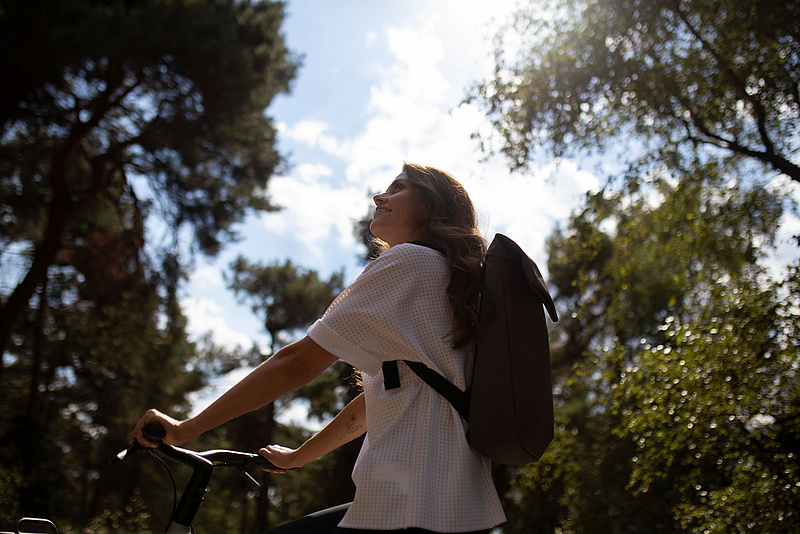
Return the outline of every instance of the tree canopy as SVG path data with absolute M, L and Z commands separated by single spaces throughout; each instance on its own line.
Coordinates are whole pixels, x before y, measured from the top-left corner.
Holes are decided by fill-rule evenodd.
M 254 313 L 263 316 L 266 331 L 272 336 L 272 353 L 284 344 L 278 337 L 278 333 L 309 326 L 313 321 L 320 317 L 339 292 L 343 291 L 344 277 L 343 272 L 335 273 L 326 281 L 321 279 L 316 271 L 304 269 L 295 265 L 289 259 L 282 264 L 276 263 L 271 265 L 253 264 L 240 255 L 232 264 L 228 281 L 229 286 L 239 297 L 242 302 L 249 302 Z
M 761 264 L 777 230 L 785 205 L 782 194 L 730 179 L 732 170 L 713 164 L 690 174 L 588 195 L 582 208 L 548 238 L 550 285 L 563 317 L 551 334 L 556 405 L 556 438 L 539 463 L 505 474 L 503 499 L 509 519 L 508 532 L 792 532 L 800 523 L 796 510 L 798 501 L 800 386 L 797 376 L 798 355 L 797 264 L 790 268 L 782 280 L 772 281 Z
M 0 5 L 0 250 L 3 273 L 0 302 L 0 522 L 5 523 L 24 515 L 46 515 L 67 527 L 89 526 L 93 533 L 119 528 L 120 515 L 106 511 L 134 510 L 126 527 L 147 529 L 147 515 L 168 509 L 144 480 L 155 477 L 149 467 L 123 466 L 112 472 L 104 466 L 128 442 L 131 429 L 146 408 L 157 406 L 179 417 L 190 410 L 189 394 L 202 387 L 210 372 L 229 368 L 249 355 L 220 353 L 189 342 L 177 293 L 191 253 L 215 254 L 236 235 L 236 225 L 248 212 L 273 209 L 266 192 L 269 179 L 283 167 L 275 146 L 275 128 L 265 111 L 276 94 L 287 91 L 299 63 L 287 50 L 280 31 L 284 6 L 279 2 L 179 0 L 118 1 L 114 0 L 37 1 L 9 0 Z
M 524 169 L 544 148 L 556 156 L 596 155 L 623 166 L 611 168 L 608 185 L 587 197 L 565 226 L 559 226 L 547 240 L 549 283 L 562 318 L 551 335 L 557 425 L 554 442 L 538 464 L 499 473 L 509 532 L 791 532 L 797 529 L 800 385 L 797 376 L 798 356 L 797 263 L 782 273 L 767 272 L 764 265 L 792 201 L 764 178 L 781 174 L 800 182 L 798 127 L 800 120 L 800 7 L 797 2 L 710 0 L 527 0 L 498 44 L 495 77 L 477 86 L 471 97 L 484 105 L 513 168 Z M 511 43 L 518 56 L 508 54 L 504 44 Z
M 678 159 L 700 147 L 706 155 L 731 157 L 754 162 L 800 182 L 798 123 L 800 116 L 800 2 L 793 0 L 527 0 L 518 11 L 512 28 L 498 41 L 495 77 L 477 86 L 472 96 L 482 103 L 502 140 L 501 150 L 516 168 L 526 165 L 533 150 L 542 145 L 548 146 L 558 155 L 580 148 L 610 147 L 610 140 L 638 136 L 663 158 Z M 507 42 L 519 48 L 518 56 L 509 58 L 504 48 Z
M 215 255 L 222 243 L 234 237 L 234 225 L 250 210 L 272 210 L 265 189 L 270 176 L 280 168 L 281 160 L 274 148 L 275 130 L 264 111 L 276 94 L 287 90 L 298 66 L 288 53 L 279 30 L 283 15 L 281 3 L 241 1 L 56 1 L 31 2 L 14 0 L 4 3 L 1 11 L 0 76 L 5 81 L 0 89 L 0 198 L 3 214 L 0 225 L 3 250 L 17 242 L 30 258 L 16 287 L 4 297 L 0 311 L 0 352 L 5 347 L 14 324 L 38 285 L 43 282 L 65 240 L 85 239 L 72 224 L 77 214 L 102 200 L 110 203 L 129 239 L 135 240 L 147 216 L 156 216 L 176 237 L 169 245 L 176 250 L 184 229 L 190 230 L 197 249 Z

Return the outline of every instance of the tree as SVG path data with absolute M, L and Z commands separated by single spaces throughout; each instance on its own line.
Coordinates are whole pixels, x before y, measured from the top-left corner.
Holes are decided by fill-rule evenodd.
M 169 261 L 164 263 L 161 277 L 149 280 L 139 260 L 139 249 L 129 246 L 122 231 L 109 227 L 102 211 L 79 216 L 88 238 L 81 244 L 63 248 L 60 263 L 51 269 L 51 275 L 31 307 L 23 314 L 16 332 L 22 341 L 15 345 L 14 359 L 8 367 L 4 394 L 0 399 L 0 470 L 8 474 L 4 498 L 10 505 L 0 513 L 0 521 L 9 521 L 24 515 L 45 515 L 64 525 L 82 525 L 105 508 L 122 509 L 134 498 L 134 489 L 148 472 L 126 466 L 112 471 L 104 466 L 129 440 L 131 429 L 146 408 L 157 404 L 179 415 L 188 412 L 186 394 L 202 386 L 204 376 L 191 368 L 195 358 L 194 346 L 186 340 L 185 320 L 177 303 L 176 290 L 179 279 Z M 145 487 L 141 498 L 153 504 L 151 487 Z
M 237 293 L 243 302 L 249 302 L 254 313 L 263 317 L 265 327 L 272 340 L 271 354 L 275 352 L 288 341 L 281 338 L 282 334 L 291 334 L 298 329 L 307 327 L 324 313 L 325 309 L 343 289 L 343 273 L 335 273 L 326 281 L 320 279 L 316 271 L 298 268 L 288 260 L 282 265 L 278 264 L 268 265 L 252 264 L 240 255 L 231 265 L 231 270 L 228 280 L 229 287 Z M 276 435 L 276 403 L 271 403 L 264 408 L 240 418 L 233 424 L 232 434 L 236 435 L 237 447 L 258 448 L 273 442 Z M 266 491 L 262 491 L 256 512 L 257 522 L 253 525 L 257 532 L 263 532 L 270 526 L 269 511 L 270 500 Z M 313 386 L 309 391 L 321 393 L 328 399 L 335 388 L 321 392 Z M 261 484 L 266 489 L 271 483 L 271 477 L 265 472 Z M 335 369 L 325 374 L 339 376 L 343 370 Z M 253 433 L 252 428 L 259 428 L 258 432 Z
M 286 91 L 297 67 L 281 38 L 282 4 L 269 2 L 184 0 L 32 2 L 10 0 L 0 7 L 0 77 L 7 81 L 0 88 L 0 250 L 5 285 L 0 295 L 0 471 L 3 475 L 0 522 L 24 514 L 47 514 L 68 524 L 85 525 L 91 516 L 130 505 L 152 512 L 160 506 L 149 485 L 139 484 L 141 469 L 122 466 L 111 472 L 102 467 L 129 440 L 130 430 L 146 408 L 156 405 L 179 416 L 188 412 L 187 394 L 204 385 L 203 356 L 187 339 L 177 294 L 187 253 L 215 254 L 225 242 L 235 237 L 235 225 L 251 210 L 273 209 L 265 193 L 269 177 L 281 168 L 281 159 L 274 150 L 275 131 L 264 111 L 276 93 Z
M 342 272 L 335 273 L 326 281 L 320 279 L 316 271 L 299 268 L 288 259 L 283 265 L 277 264 L 266 266 L 259 264 L 252 264 L 240 255 L 231 265 L 231 270 L 228 282 L 230 288 L 241 297 L 242 302 L 250 302 L 253 313 L 263 316 L 266 331 L 271 335 L 273 353 L 284 344 L 279 337 L 280 332 L 288 332 L 308 325 L 323 314 L 325 310 L 342 289 L 344 276 Z
M 11 0 L 0 9 L 0 30 L 4 37 L 0 46 L 0 79 L 15 81 L 0 88 L 0 238 L 4 251 L 13 243 L 29 258 L 13 291 L 4 297 L 0 309 L 0 355 L 7 349 L 10 337 L 30 298 L 40 289 L 64 244 L 73 240 L 71 221 L 103 200 L 117 207 L 120 227 L 130 230 L 141 227 L 146 216 L 158 214 L 162 224 L 177 237 L 168 245 L 174 253 L 188 229 L 198 250 L 215 255 L 224 241 L 234 237 L 234 225 L 250 210 L 274 209 L 264 193 L 268 180 L 282 163 L 274 148 L 275 130 L 264 111 L 276 94 L 287 90 L 297 65 L 289 57 L 281 36 L 282 4 L 274 2 L 173 0 L 134 2 L 77 0 L 72 2 Z
M 366 263 L 378 257 L 382 251 L 378 245 L 375 236 L 371 233 L 370 226 L 373 219 L 373 211 L 370 209 L 366 215 L 354 223 L 353 235 L 365 248 L 365 254 L 359 255 L 359 259 L 362 263 Z
M 570 219 L 570 231 L 566 234 L 559 228 L 548 240 L 548 269 L 561 304 L 571 311 L 560 325 L 570 341 L 564 344 L 571 356 L 557 350 L 556 357 L 566 357 L 569 365 L 583 351 L 616 341 L 625 346 L 635 345 L 643 338 L 654 341 L 659 340 L 658 328 L 667 316 L 688 316 L 702 305 L 706 289 L 723 280 L 735 279 L 755 268 L 758 261 L 764 259 L 773 242 L 787 203 L 782 194 L 732 181 L 726 184 L 732 169 L 711 162 L 690 172 L 676 172 L 650 176 L 648 184 L 636 180 L 616 193 L 605 190 L 587 196 L 585 208 Z
M 694 175 L 661 175 L 647 183 L 631 182 L 626 189 L 589 194 L 583 207 L 548 239 L 550 285 L 562 317 L 552 334 L 557 425 L 555 440 L 539 463 L 509 474 L 509 487 L 502 495 L 509 519 L 509 532 L 677 532 L 715 525 L 715 518 L 731 517 L 727 530 L 748 530 L 750 511 L 733 510 L 748 494 L 743 487 L 774 476 L 777 469 L 788 469 L 796 447 L 796 385 L 787 369 L 796 364 L 797 344 L 788 326 L 797 319 L 782 303 L 789 293 L 755 290 L 770 283 L 759 264 L 771 245 L 785 206 L 784 195 L 753 184 L 745 186 L 731 178 L 731 170 L 712 162 Z M 750 444 L 759 449 L 755 435 L 725 433 L 717 438 L 702 437 L 725 410 L 743 415 L 741 421 L 748 421 L 761 410 L 778 422 L 768 435 L 778 453 L 755 454 L 770 467 L 756 465 L 735 484 L 721 484 L 720 472 L 736 471 L 736 463 Z M 675 321 L 705 335 L 703 344 L 687 342 L 679 357 L 668 325 Z M 720 362 L 740 342 L 744 351 L 762 355 L 746 365 L 739 361 Z M 715 381 L 703 382 L 708 376 L 723 378 L 736 369 L 737 388 L 732 398 Z M 773 498 L 772 515 L 790 518 L 790 496 Z M 730 320 L 744 340 L 723 332 L 717 322 L 725 323 L 726 312 L 742 318 Z M 713 504 L 693 488 L 697 485 L 720 490 Z M 701 438 L 720 454 L 695 457 Z M 699 428 L 690 440 L 676 428 L 690 422 Z M 767 369 L 763 356 L 769 351 L 782 362 Z M 778 394 L 776 375 L 787 386 Z M 770 481 L 764 488 L 777 491 Z M 707 467 L 721 459 L 721 466 Z
M 752 161 L 800 182 L 800 164 L 797 159 L 800 110 L 800 3 L 796 0 L 565 0 L 554 3 L 546 0 L 530 0 L 516 14 L 513 39 L 499 39 L 494 78 L 479 85 L 471 96 L 482 103 L 503 141 L 501 149 L 516 167 L 525 166 L 535 148 L 545 142 L 559 155 L 577 148 L 611 147 L 611 140 L 636 136 L 649 143 L 644 156 L 654 149 L 663 161 L 684 157 L 694 148 L 704 148 L 705 158 L 721 155 Z M 520 55 L 509 62 L 504 53 L 505 41 L 520 41 Z
M 790 305 L 800 297 L 800 265 L 794 265 L 787 280 L 764 287 L 746 281 L 718 286 L 711 294 L 701 316 L 686 322 L 677 317 L 667 317 L 661 328 L 667 339 L 657 347 L 644 343 L 629 361 L 615 386 L 612 406 L 623 417 L 615 432 L 637 444 L 630 485 L 640 494 L 662 481 L 669 480 L 680 502 L 673 512 L 685 530 L 708 532 L 796 532 L 800 526 L 797 506 L 800 501 L 800 462 L 800 383 L 797 378 L 800 318 L 796 306 Z

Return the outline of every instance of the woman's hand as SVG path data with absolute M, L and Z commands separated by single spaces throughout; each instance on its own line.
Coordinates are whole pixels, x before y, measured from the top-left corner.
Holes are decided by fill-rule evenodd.
M 163 439 L 164 442 L 171 445 L 180 445 L 192 440 L 196 437 L 192 432 L 188 421 L 179 421 L 154 409 L 147 411 L 137 424 L 132 434 L 140 444 L 147 447 L 154 448 L 158 446 L 158 442 L 150 439 L 144 436 L 143 429 L 145 425 L 150 422 L 156 422 L 162 426 L 166 433 Z
M 286 469 L 301 467 L 362 435 L 366 432 L 366 406 L 363 392 L 353 400 L 322 429 L 296 449 L 289 448 L 278 445 L 271 445 L 259 450 L 259 454 L 274 464 L 279 469 L 264 469 L 264 471 L 284 474 Z
M 260 449 L 258 453 L 275 465 L 279 469 L 271 469 L 262 467 L 262 470 L 270 473 L 285 474 L 287 469 L 302 467 L 305 463 L 298 460 L 298 450 L 278 445 L 269 445 Z

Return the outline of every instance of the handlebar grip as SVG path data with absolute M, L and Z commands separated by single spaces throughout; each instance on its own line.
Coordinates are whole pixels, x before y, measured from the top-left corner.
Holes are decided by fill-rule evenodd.
M 143 433 L 147 438 L 152 440 L 159 441 L 165 437 L 166 433 L 165 429 L 156 421 L 150 421 L 144 425 L 143 429 Z

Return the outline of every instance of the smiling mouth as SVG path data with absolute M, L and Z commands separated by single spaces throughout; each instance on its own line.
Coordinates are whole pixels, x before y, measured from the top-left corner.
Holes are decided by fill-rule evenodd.
M 375 213 L 387 213 L 392 211 L 390 209 L 382 208 L 376 208 Z

